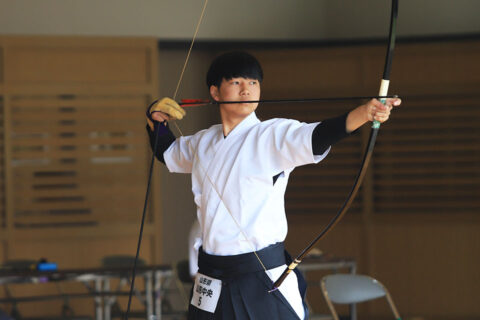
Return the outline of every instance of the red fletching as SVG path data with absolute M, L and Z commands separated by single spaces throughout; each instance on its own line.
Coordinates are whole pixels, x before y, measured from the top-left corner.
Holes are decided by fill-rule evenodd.
M 211 103 L 210 100 L 202 99 L 182 99 L 179 104 L 180 105 L 183 107 L 192 107 L 205 105 Z

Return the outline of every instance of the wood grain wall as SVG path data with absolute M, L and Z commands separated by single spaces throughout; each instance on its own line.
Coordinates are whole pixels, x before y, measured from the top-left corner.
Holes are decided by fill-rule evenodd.
M 57 263 L 60 269 L 99 267 L 104 256 L 118 254 L 135 255 L 140 220 L 146 186 L 147 171 L 151 153 L 146 140 L 144 112 L 146 106 L 158 93 L 158 56 L 156 39 L 150 38 L 11 37 L 1 36 L 0 41 L 0 103 L 2 119 L 1 128 L 1 218 L 0 253 L 3 261 L 22 259 L 36 260 L 44 258 Z M 141 257 L 150 263 L 159 263 L 161 255 L 160 236 L 156 231 L 162 227 L 157 197 L 149 208 Z M 57 314 L 60 309 L 46 303 L 36 304 L 20 304 L 22 316 Z M 34 293 L 41 294 L 43 289 L 28 287 L 12 289 L 15 295 Z M 85 313 L 85 308 L 80 304 L 77 308 Z

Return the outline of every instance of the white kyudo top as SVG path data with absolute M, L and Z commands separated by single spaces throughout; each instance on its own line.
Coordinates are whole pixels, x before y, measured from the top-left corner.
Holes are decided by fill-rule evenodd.
M 203 237 L 203 249 L 206 253 L 216 255 L 235 255 L 260 250 L 272 244 L 284 241 L 287 234 L 287 223 L 284 205 L 284 195 L 290 173 L 295 167 L 311 163 L 317 163 L 323 159 L 330 149 L 320 156 L 314 156 L 312 150 L 312 133 L 317 123 L 308 124 L 286 119 L 274 119 L 262 122 L 252 113 L 234 128 L 225 139 L 221 124 L 215 125 L 192 136 L 180 137 L 164 153 L 165 162 L 170 172 L 185 173 L 192 173 L 192 190 Z M 273 177 L 282 173 L 274 185 Z M 250 240 L 246 241 L 242 231 Z
M 195 277 L 198 271 L 198 261 L 199 247 L 201 246 L 202 240 L 201 232 L 199 223 L 197 219 L 195 219 L 190 229 L 189 236 L 188 246 L 189 252 L 189 271 L 191 277 Z

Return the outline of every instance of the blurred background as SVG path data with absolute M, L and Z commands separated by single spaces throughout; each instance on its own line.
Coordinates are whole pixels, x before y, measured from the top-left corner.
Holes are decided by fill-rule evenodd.
M 135 254 L 151 154 L 145 129 L 144 111 L 151 101 L 174 93 L 204 1 L 196 0 L 101 0 L 0 0 L 0 201 L 0 262 L 47 259 L 58 264 L 59 269 L 82 269 L 103 267 L 107 256 Z M 404 102 L 381 129 L 367 176 L 348 215 L 317 247 L 325 257 L 348 257 L 356 262 L 357 272 L 375 277 L 386 285 L 404 319 L 480 319 L 478 296 L 480 289 L 480 102 L 480 2 L 472 0 L 400 0 L 396 49 L 392 68 L 390 93 L 400 95 Z M 213 57 L 228 50 L 247 50 L 257 57 L 264 68 L 263 99 L 339 96 L 377 95 L 384 62 L 390 16 L 390 1 L 378 0 L 262 0 L 210 0 L 176 98 L 209 98 L 204 76 Z M 342 205 L 359 167 L 369 131 L 368 127 L 335 146 L 327 159 L 318 165 L 298 168 L 292 175 L 286 197 L 289 232 L 285 245 L 294 256 L 324 227 Z M 168 173 L 157 161 L 141 252 L 145 264 L 169 266 L 188 258 L 188 233 L 196 215 L 189 176 Z M 257 113 L 261 118 L 286 117 L 312 122 L 347 112 L 364 100 L 329 103 L 260 105 Z M 187 109 L 187 118 L 178 123 L 183 133 L 188 135 L 219 122 L 215 105 Z M 2 291 L 0 309 L 11 314 L 13 297 L 54 295 L 59 286 L 19 284 Z M 22 318 L 57 318 L 65 302 L 54 299 L 14 304 Z M 391 319 L 388 305 L 382 300 L 358 306 L 358 319 Z M 309 302 L 314 313 L 329 313 L 319 287 L 313 284 L 309 291 Z M 72 313 L 95 317 L 92 299 L 73 299 L 69 303 Z M 327 271 L 312 271 L 308 278 L 320 279 Z M 64 283 L 63 292 L 75 289 L 76 283 Z

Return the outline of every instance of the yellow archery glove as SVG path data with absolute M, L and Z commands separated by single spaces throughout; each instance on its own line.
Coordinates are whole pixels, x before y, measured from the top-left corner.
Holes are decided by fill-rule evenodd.
M 149 109 L 150 115 L 154 113 L 155 112 L 161 112 L 166 114 L 172 118 L 172 119 L 176 119 L 181 120 L 186 114 L 185 110 L 176 102 L 170 98 L 166 97 L 158 101 L 153 104 Z

